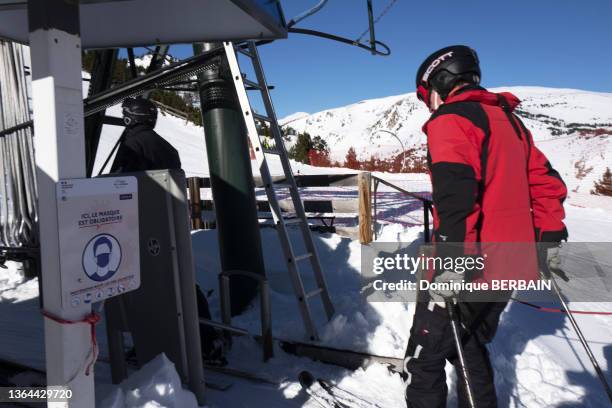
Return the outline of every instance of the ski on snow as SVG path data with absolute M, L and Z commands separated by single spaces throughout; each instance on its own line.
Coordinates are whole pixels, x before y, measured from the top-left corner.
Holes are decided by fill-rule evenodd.
M 323 408 L 380 408 L 378 404 L 366 400 L 356 395 L 333 384 L 329 381 L 321 378 L 315 378 L 309 371 L 302 371 L 299 375 L 299 381 L 302 387 L 311 398 Z

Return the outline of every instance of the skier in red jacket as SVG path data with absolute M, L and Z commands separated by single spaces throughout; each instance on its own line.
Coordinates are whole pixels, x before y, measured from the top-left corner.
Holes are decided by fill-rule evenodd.
M 565 184 L 546 158 L 534 145 L 531 133 L 513 111 L 521 101 L 510 93 L 492 93 L 479 86 L 481 74 L 477 52 L 466 46 L 459 45 L 444 48 L 434 53 L 425 60 L 416 74 L 417 97 L 427 105 L 432 114 L 423 129 L 427 136 L 429 169 L 433 190 L 434 216 L 434 243 L 517 243 L 550 242 L 551 248 L 568 237 L 563 221 L 564 216 L 563 203 L 567 193 Z M 447 392 L 445 365 L 447 360 L 457 365 L 457 357 L 444 300 L 460 295 L 454 292 L 442 291 L 425 294 L 417 304 L 405 359 L 406 399 L 408 408 L 446 408 Z M 507 303 L 506 297 L 502 302 L 460 303 L 463 332 L 462 341 L 477 408 L 497 407 L 492 369 L 485 344 L 493 339 L 501 314 Z M 434 280 L 462 281 L 465 277 L 452 271 L 445 271 L 434 276 Z M 459 406 L 469 406 L 462 381 L 457 381 Z

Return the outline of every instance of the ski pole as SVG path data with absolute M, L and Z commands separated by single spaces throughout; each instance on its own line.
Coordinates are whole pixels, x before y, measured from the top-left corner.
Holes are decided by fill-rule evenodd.
M 100 176 L 109 162 L 116 150 L 124 139 L 124 135 L 122 134 L 115 144 L 99 171 L 98 176 Z
M 612 402 L 612 391 L 609 384 L 594 355 L 575 319 L 572 312 L 563 298 L 559 287 L 556 281 L 550 272 L 548 271 L 548 276 L 553 285 L 554 290 L 561 304 L 563 310 L 568 317 L 574 330 L 578 336 L 580 341 L 588 356 L 605 390 L 610 401 Z M 542 273 L 543 277 L 546 278 L 546 273 Z M 548 269 L 547 264 L 544 268 Z
M 449 315 L 451 327 L 459 360 L 460 369 L 468 401 L 470 408 L 476 408 L 473 391 L 471 384 L 471 382 L 467 368 L 459 331 L 459 320 L 452 300 L 446 300 L 446 307 Z

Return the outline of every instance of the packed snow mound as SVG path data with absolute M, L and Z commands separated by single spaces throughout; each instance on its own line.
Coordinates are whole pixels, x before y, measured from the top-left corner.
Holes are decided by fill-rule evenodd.
M 573 193 L 588 194 L 593 187 L 593 182 L 601 177 L 612 154 L 612 94 L 569 89 L 559 89 L 539 87 L 505 87 L 490 89 L 494 92 L 513 92 L 523 101 L 516 110 L 533 134 L 536 144 L 547 156 L 555 168 L 559 171 Z M 302 117 L 301 113 L 291 115 L 281 121 L 298 132 L 307 132 L 314 136 L 321 136 L 330 145 L 332 161 L 344 161 L 349 148 L 354 148 L 360 161 L 374 156 L 383 159 L 394 157 L 402 152 L 400 144 L 392 135 L 378 130 L 388 130 L 397 134 L 411 158 L 426 155 L 426 138 L 421 129 L 430 115 L 426 107 L 416 97 L 414 93 L 400 95 L 362 101 L 343 107 L 327 110 Z
M 32 280 L 25 280 L 24 275 L 23 264 L 19 262 L 9 261 L 5 263 L 6 269 L 0 269 L 0 302 L 4 302 L 17 303 L 26 301 L 37 297 L 39 293 L 38 282 L 36 279 Z
M 181 381 L 173 363 L 162 353 L 146 364 L 138 371 L 130 374 L 128 378 L 110 392 L 98 406 L 105 408 L 152 408 L 156 407 L 175 408 L 195 408 L 199 406 L 193 393 L 183 389 Z

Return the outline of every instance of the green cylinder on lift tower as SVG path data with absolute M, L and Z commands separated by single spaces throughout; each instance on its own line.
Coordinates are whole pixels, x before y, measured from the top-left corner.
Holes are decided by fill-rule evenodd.
M 203 72 L 198 75 L 198 84 L 213 199 L 215 206 L 221 265 L 223 271 L 236 270 L 249 271 L 261 275 L 265 275 L 252 170 L 246 131 L 226 57 L 223 53 L 216 61 L 215 68 Z M 257 282 L 245 277 L 233 276 L 230 281 L 231 307 L 232 315 L 241 313 L 257 294 Z M 220 43 L 200 43 L 193 45 L 194 54 L 200 54 L 223 44 Z

